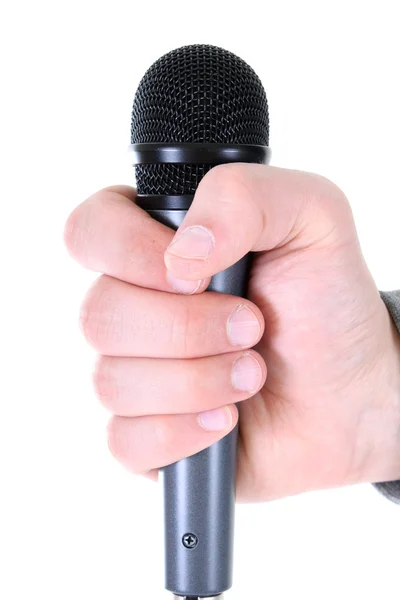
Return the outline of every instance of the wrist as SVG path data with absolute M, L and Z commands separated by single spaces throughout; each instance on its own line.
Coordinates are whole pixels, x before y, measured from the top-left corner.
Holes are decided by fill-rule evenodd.
M 370 457 L 366 480 L 373 483 L 400 480 L 400 335 L 387 308 L 383 304 L 382 324 L 386 339 L 385 350 L 382 354 L 377 371 L 377 376 L 374 385 L 374 392 L 377 402 L 372 418 L 376 419 L 375 435 L 369 451 Z

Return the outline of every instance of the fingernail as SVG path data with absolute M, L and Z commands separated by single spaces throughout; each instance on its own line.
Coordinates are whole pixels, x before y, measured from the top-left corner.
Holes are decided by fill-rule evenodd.
M 176 277 L 168 270 L 166 276 L 168 281 L 175 291 L 180 292 L 178 293 L 189 295 L 193 294 L 197 292 L 201 285 L 203 280 L 197 280 L 193 281 L 180 279 Z
M 167 252 L 183 258 L 192 259 L 206 259 L 211 254 L 214 244 L 214 239 L 210 232 L 205 228 L 201 226 L 194 226 L 189 227 L 175 238 L 167 249 Z
M 238 391 L 254 393 L 260 388 L 262 380 L 262 370 L 259 363 L 251 354 L 244 354 L 234 362 L 232 369 L 231 376 L 233 387 Z
M 251 347 L 258 341 L 260 334 L 260 324 L 255 314 L 245 305 L 239 305 L 232 313 L 229 318 L 227 324 L 227 334 L 231 344 L 244 347 L 247 346 Z
M 206 430 L 211 431 L 220 431 L 229 430 L 232 425 L 232 412 L 228 406 L 222 408 L 206 411 L 198 415 L 198 422 L 201 427 Z

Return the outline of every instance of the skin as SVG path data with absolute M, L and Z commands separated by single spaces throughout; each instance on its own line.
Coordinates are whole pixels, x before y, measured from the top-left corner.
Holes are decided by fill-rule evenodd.
M 94 386 L 99 399 L 113 413 L 108 430 L 109 446 L 114 456 L 131 471 L 156 478 L 159 468 L 204 449 L 228 433 L 240 418 L 237 496 L 239 501 L 263 501 L 312 490 L 365 482 L 400 479 L 400 345 L 398 335 L 362 256 L 349 203 L 336 185 L 318 175 L 257 165 L 234 165 L 217 166 L 202 180 L 186 218 L 176 234 L 154 220 L 135 205 L 135 190 L 128 187 L 110 187 L 95 194 L 75 209 L 66 223 L 65 240 L 69 252 L 84 267 L 102 273 L 84 298 L 80 323 L 86 339 L 99 353 L 94 373 Z M 212 275 L 230 266 L 251 250 L 255 253 L 247 300 L 209 292 L 203 294 Z

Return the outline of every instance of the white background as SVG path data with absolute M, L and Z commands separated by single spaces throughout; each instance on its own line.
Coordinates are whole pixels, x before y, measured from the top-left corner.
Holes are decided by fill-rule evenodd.
M 1 257 L 1 310 L 0 533 L 0 597 L 6 600 L 37 598 L 43 600 L 111 600 L 164 598 L 162 568 L 161 496 L 157 485 L 131 477 L 108 454 L 105 432 L 107 415 L 96 403 L 90 381 L 93 356 L 77 329 L 77 315 L 81 298 L 95 275 L 84 272 L 69 259 L 62 245 L 62 228 L 67 215 L 84 198 L 105 185 L 133 182 L 125 151 L 129 143 L 130 109 L 134 91 L 145 69 L 164 52 L 187 43 L 211 43 L 228 48 L 248 61 L 263 80 L 270 101 L 272 164 L 320 172 L 342 186 L 352 204 L 366 258 L 380 289 L 399 288 L 399 170 L 400 108 L 399 73 L 400 43 L 397 1 L 297 1 L 227 2 L 218 0 L 97 2 L 24 1 L 3 0 L 0 18 L 1 93 L 0 97 Z M 235 583 L 229 599 L 366 599 L 398 596 L 400 509 L 383 499 L 369 486 L 310 494 L 265 505 L 238 508 Z

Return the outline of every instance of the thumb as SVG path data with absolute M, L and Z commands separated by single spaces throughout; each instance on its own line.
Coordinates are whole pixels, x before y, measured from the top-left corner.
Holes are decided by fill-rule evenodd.
M 165 253 L 166 268 L 176 277 L 191 280 L 203 280 L 229 267 L 250 251 L 264 251 L 284 247 L 290 251 L 315 244 L 335 235 L 353 235 L 355 231 L 350 208 L 344 194 L 329 180 L 314 174 L 254 164 L 231 164 L 214 167 L 202 180 L 197 190 L 192 204 L 186 216 Z

